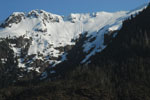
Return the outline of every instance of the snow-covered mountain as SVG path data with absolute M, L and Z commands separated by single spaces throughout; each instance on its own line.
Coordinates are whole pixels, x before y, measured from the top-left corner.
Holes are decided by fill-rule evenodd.
M 45 69 L 48 68 L 54 67 L 58 64 L 69 59 L 67 56 L 69 51 L 72 49 L 81 38 L 85 38 L 82 46 L 82 50 L 85 54 L 84 58 L 78 63 L 83 64 L 87 64 L 90 62 L 89 58 L 99 52 L 106 48 L 108 43 L 111 42 L 111 38 L 113 38 L 117 35 L 117 31 L 122 27 L 122 23 L 125 19 L 130 18 L 131 15 L 134 15 L 145 8 L 148 5 L 146 4 L 142 6 L 130 11 L 121 11 L 112 13 L 106 12 L 101 12 L 82 14 L 71 14 L 68 16 L 63 16 L 57 15 L 41 10 L 34 10 L 28 13 L 19 12 L 15 12 L 9 16 L 6 20 L 0 23 L 0 41 L 6 39 L 9 44 L 10 49 L 12 49 L 14 54 L 14 58 L 16 58 L 18 62 L 18 67 L 25 71 L 29 72 L 31 71 L 35 71 L 39 73 L 43 73 L 43 77 L 47 76 L 46 75 Z M 5 64 L 7 60 L 7 57 L 1 57 L 1 61 Z M 50 73 L 55 73 L 55 71 L 51 71 Z M 20 74 L 19 77 L 23 77 Z M 78 55 L 74 55 L 73 57 Z

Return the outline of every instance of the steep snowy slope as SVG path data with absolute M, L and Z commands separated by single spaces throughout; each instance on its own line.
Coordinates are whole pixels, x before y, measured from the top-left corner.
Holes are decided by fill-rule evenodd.
M 141 7 L 132 11 L 123 11 L 112 13 L 104 12 L 100 12 L 89 14 L 91 13 L 83 14 L 71 14 L 68 16 L 61 16 L 49 13 L 45 11 L 41 10 L 34 10 L 28 13 L 19 12 L 15 12 L 11 15 L 3 22 L 1 23 L 0 27 L 0 37 L 2 41 L 4 38 L 8 38 L 10 42 L 10 46 L 14 52 L 14 54 L 18 59 L 18 67 L 22 68 L 27 71 L 35 70 L 36 71 L 40 73 L 42 73 L 46 67 L 53 67 L 57 64 L 67 59 L 66 54 L 67 56 L 67 51 L 71 50 L 71 48 L 75 45 L 77 40 L 80 38 L 81 34 L 83 34 L 87 33 L 86 36 L 88 38 L 83 46 L 83 51 L 87 54 L 85 58 L 81 61 L 82 65 L 84 63 L 88 63 L 88 59 L 97 52 L 99 52 L 103 50 L 107 45 L 107 41 L 110 42 L 110 40 L 107 40 L 107 37 L 114 37 L 117 35 L 117 31 L 121 28 L 123 20 L 129 17 L 133 14 L 136 14 L 147 6 L 147 4 L 146 4 Z M 17 43 L 13 42 L 15 39 L 19 41 Z M 106 39 L 106 44 L 105 42 Z M 22 46 L 17 46 L 20 45 Z

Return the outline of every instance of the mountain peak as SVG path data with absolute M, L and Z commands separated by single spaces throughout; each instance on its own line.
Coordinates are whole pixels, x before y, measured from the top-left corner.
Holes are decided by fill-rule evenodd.
M 116 13 L 103 12 L 80 14 L 75 14 L 73 13 L 66 17 L 64 17 L 44 11 L 45 10 L 33 10 L 27 13 L 19 12 L 15 12 L 6 19 L 0 26 L 4 28 L 0 28 L 0 38 L 4 38 L 9 37 L 10 39 L 14 39 L 18 40 L 18 38 L 23 45 L 21 49 L 21 50 L 12 43 L 9 44 L 11 44 L 11 48 L 14 52 L 14 55 L 21 56 L 21 60 L 19 59 L 18 58 L 19 65 L 17 66 L 22 67 L 24 67 L 29 70 L 34 70 L 34 69 L 39 72 L 39 67 L 33 68 L 32 64 L 36 62 L 34 61 L 40 60 L 44 63 L 46 67 L 52 67 L 62 62 L 66 59 L 67 59 L 68 50 L 71 50 L 81 38 L 85 38 L 83 45 L 80 45 L 83 50 L 81 51 L 85 53 L 86 56 L 78 62 L 83 64 L 86 63 L 91 56 L 96 54 L 96 53 L 101 51 L 107 47 L 107 43 L 111 41 L 111 37 L 112 38 L 116 36 L 118 31 L 122 26 L 122 21 L 131 16 L 131 14 L 135 14 L 138 10 L 131 12 L 133 13 L 127 13 L 126 11 L 114 12 Z M 27 51 L 24 53 L 27 55 L 22 57 L 22 49 Z M 25 41 L 29 41 L 29 42 L 25 44 L 24 43 Z M 23 47 L 28 46 L 25 48 Z
M 25 13 L 21 12 L 15 12 L 11 14 L 5 21 L 6 22 L 3 22 L 0 26 L 1 27 L 5 28 L 6 27 L 11 27 L 13 23 L 18 24 L 20 21 L 21 23 L 21 20 L 25 18 Z
M 54 20 L 58 22 L 60 22 L 58 21 L 62 19 L 62 17 L 61 16 L 47 12 L 43 10 L 34 10 L 30 11 L 27 15 L 27 17 L 28 17 L 32 18 L 31 17 L 35 18 L 33 17 L 38 18 L 42 18 L 48 21 L 49 20 L 50 21 L 54 21 Z

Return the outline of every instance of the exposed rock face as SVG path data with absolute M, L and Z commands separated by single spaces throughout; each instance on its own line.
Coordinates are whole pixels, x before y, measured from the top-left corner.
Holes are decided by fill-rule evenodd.
M 47 28 L 43 29 L 36 29 L 35 31 L 41 32 L 45 33 L 43 32 L 47 32 Z
M 55 16 L 42 10 L 33 10 L 27 14 L 27 17 L 32 18 L 33 17 L 38 18 L 42 16 L 43 20 L 43 21 L 47 21 L 48 23 L 51 22 L 58 22 L 61 20 L 59 19 L 63 19 L 59 16 Z
M 25 18 L 25 14 L 23 13 L 21 13 L 17 14 L 19 13 L 14 13 L 6 19 L 5 22 L 0 25 L 0 27 L 4 27 L 3 28 L 7 27 L 11 27 L 13 23 L 17 24 L 21 22 L 21 20 Z
M 59 50 L 61 52 L 67 52 L 72 49 L 74 45 L 67 45 L 64 47 L 60 46 L 62 47 L 56 47 L 55 49 Z

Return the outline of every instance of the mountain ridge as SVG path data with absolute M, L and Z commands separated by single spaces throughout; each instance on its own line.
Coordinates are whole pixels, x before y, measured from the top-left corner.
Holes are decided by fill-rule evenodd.
M 144 9 L 148 5 L 145 5 L 134 11 L 130 12 L 122 11 L 113 13 L 101 12 L 90 14 L 89 13 L 85 14 L 71 14 L 67 17 L 64 17 L 46 12 L 42 10 L 33 10 L 26 14 L 22 13 L 16 12 L 11 15 L 1 24 L 0 35 L 0 41 L 4 41 L 8 43 L 8 47 L 13 51 L 14 59 L 13 63 L 17 65 L 23 72 L 17 75 L 21 78 L 28 73 L 36 71 L 37 75 L 44 73 L 46 75 L 50 73 L 56 73 L 55 70 L 48 72 L 44 70 L 48 68 L 53 68 L 57 65 L 65 61 L 69 60 L 77 64 L 88 64 L 90 57 L 103 50 L 106 48 L 108 43 L 112 41 L 110 40 L 115 37 L 122 26 L 122 22 L 126 19 Z M 7 61 L 7 57 L 2 56 L 1 60 L 4 67 Z M 76 58 L 76 62 L 72 61 L 74 60 L 72 56 Z M 83 55 L 79 60 L 77 56 L 80 56 Z M 70 58 L 68 52 L 72 53 Z

